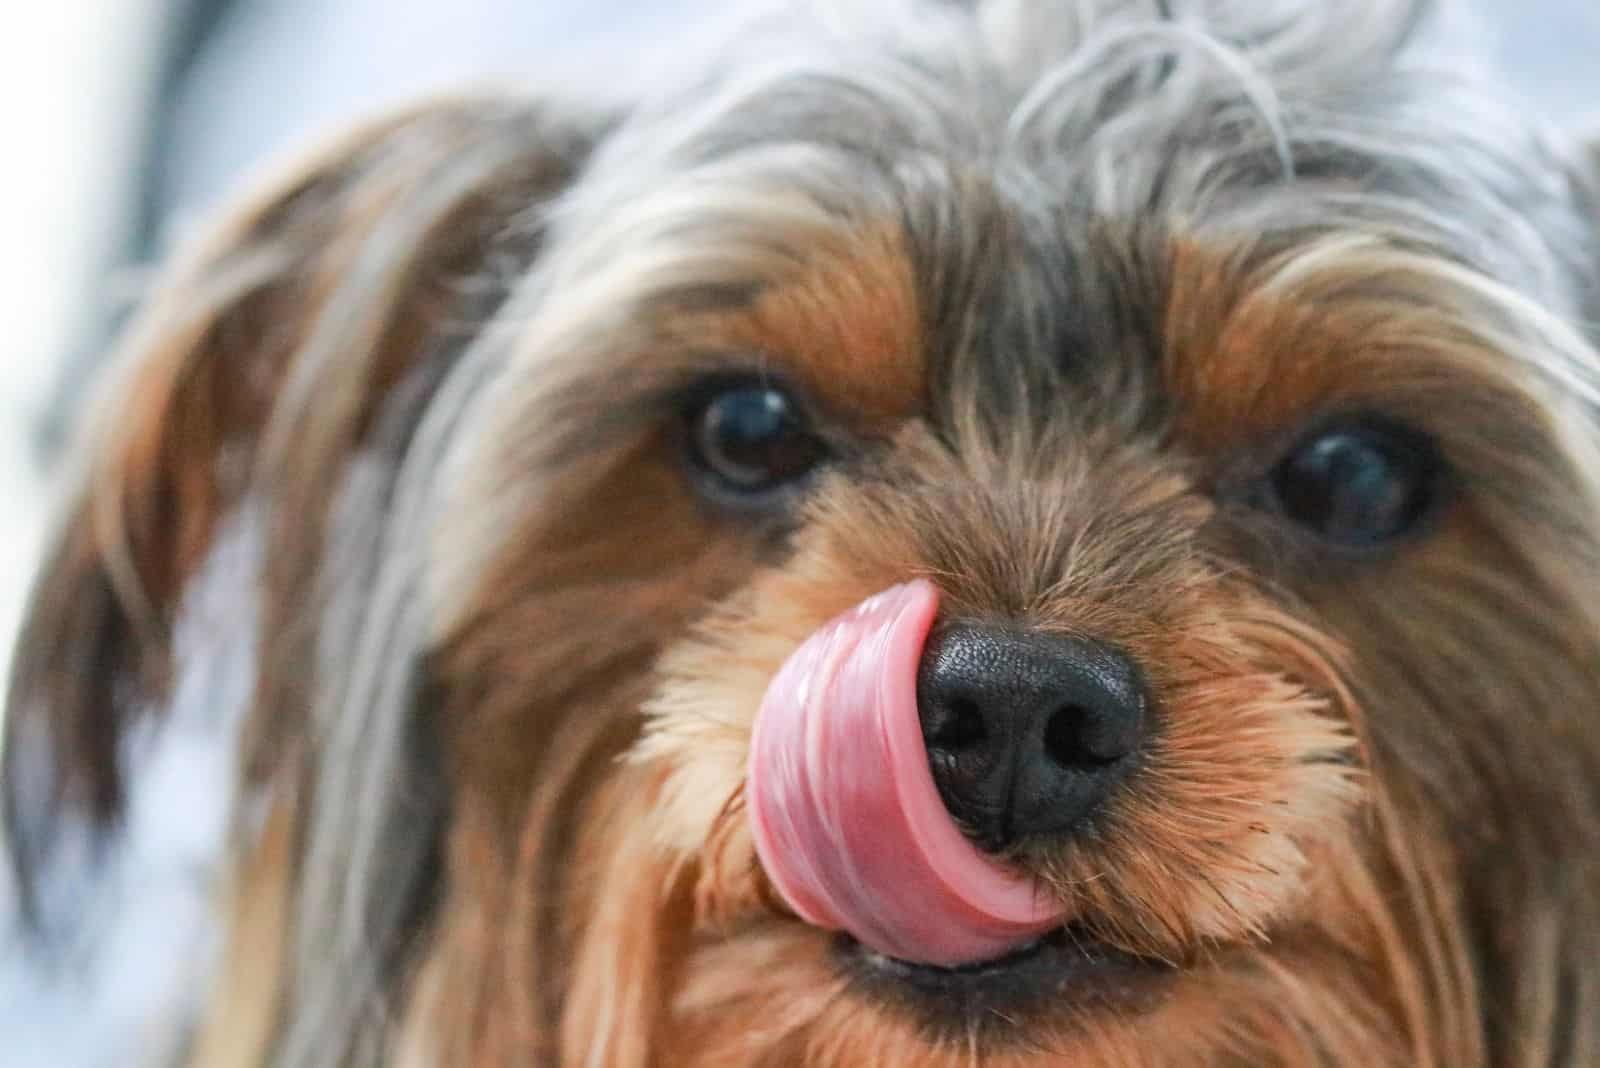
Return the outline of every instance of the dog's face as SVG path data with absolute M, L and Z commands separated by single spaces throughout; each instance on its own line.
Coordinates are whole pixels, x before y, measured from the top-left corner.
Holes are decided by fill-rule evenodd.
M 894 48 L 850 38 L 826 61 L 763 64 L 626 116 L 566 122 L 510 104 L 452 105 L 381 127 L 245 218 L 158 305 L 130 379 L 135 406 L 110 422 L 81 513 L 40 592 L 16 687 L 13 763 L 48 752 L 55 777 L 13 775 L 12 823 L 25 863 L 48 867 L 50 827 L 76 809 L 109 817 L 129 787 L 114 755 L 131 707 L 177 691 L 202 656 L 164 637 L 232 523 L 260 536 L 257 645 L 227 985 L 206 1006 L 200 1049 L 321 1063 L 818 1064 L 1368 1065 L 1581 1064 L 1600 1054 L 1600 621 L 1595 353 L 1574 324 L 1599 312 L 1600 268 L 1582 178 L 1501 113 L 1393 58 L 1408 15 L 1393 4 L 1298 6 L 1198 23 L 1130 5 L 994 5 L 925 11 Z

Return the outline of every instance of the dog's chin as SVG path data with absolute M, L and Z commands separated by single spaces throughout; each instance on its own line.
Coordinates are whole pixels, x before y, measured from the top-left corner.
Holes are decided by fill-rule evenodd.
M 910 1013 L 927 1029 L 969 1035 L 975 1031 L 996 1039 L 1019 1038 L 1028 1023 L 1045 1015 L 1058 1024 L 1063 1017 L 1083 1019 L 1108 1014 L 1135 1015 L 1157 1007 L 1182 971 L 1176 964 L 1134 955 L 1098 940 L 1081 927 L 1068 926 L 1032 941 L 997 958 L 955 967 L 943 967 L 895 959 L 871 950 L 845 934 L 834 939 L 833 955 L 858 991 Z

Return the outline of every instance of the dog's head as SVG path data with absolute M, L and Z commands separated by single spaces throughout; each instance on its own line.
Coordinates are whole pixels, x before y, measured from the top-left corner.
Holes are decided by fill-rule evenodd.
M 115 827 L 142 774 L 133 737 L 177 714 L 244 708 L 238 826 L 226 963 L 202 1003 L 201 1053 L 302 1063 L 806 1064 L 1575 1065 L 1600 1057 L 1600 379 L 1583 324 L 1600 315 L 1594 188 L 1579 167 L 1492 100 L 1402 58 L 1417 12 L 1397 2 L 1179 5 L 992 2 L 907 8 L 806 44 L 736 50 L 694 87 L 621 113 L 485 100 L 434 106 L 366 131 L 266 195 L 180 269 L 150 310 L 93 446 L 80 501 L 37 594 L 13 689 L 8 814 L 26 886 L 56 867 L 63 826 Z M 247 686 L 209 706 L 203 684 L 226 646 Z M 193 622 L 221 605 L 223 633 Z

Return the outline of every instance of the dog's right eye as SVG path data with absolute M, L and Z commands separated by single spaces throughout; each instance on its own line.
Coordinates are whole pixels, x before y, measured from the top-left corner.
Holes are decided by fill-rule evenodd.
M 1376 549 L 1411 532 L 1426 520 L 1439 502 L 1445 477 L 1443 464 L 1431 439 L 1409 428 L 1382 421 L 1362 420 L 1325 427 L 1292 450 L 1273 474 L 1272 485 L 1277 505 L 1286 516 L 1314 532 L 1335 548 L 1358 551 Z
M 710 392 L 689 410 L 689 447 L 692 461 L 709 490 L 719 498 L 742 504 L 761 504 L 803 479 L 825 458 L 826 449 L 819 437 L 810 429 L 793 399 L 782 389 L 764 382 L 735 382 Z

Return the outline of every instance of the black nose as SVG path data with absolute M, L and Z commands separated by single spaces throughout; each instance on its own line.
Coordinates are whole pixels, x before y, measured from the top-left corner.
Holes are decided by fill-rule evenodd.
M 933 776 L 943 801 L 960 826 L 983 848 L 997 851 L 1023 838 L 1062 834 L 1082 822 L 1126 776 L 1145 737 L 1150 718 L 1141 673 L 1129 656 L 1098 642 L 990 625 L 954 624 L 934 634 L 923 653 L 918 680 L 919 713 Z

